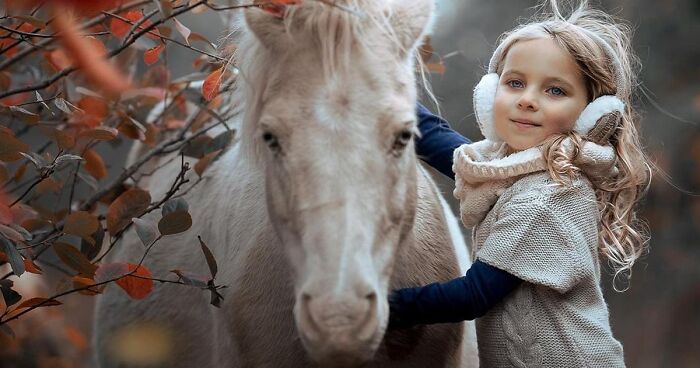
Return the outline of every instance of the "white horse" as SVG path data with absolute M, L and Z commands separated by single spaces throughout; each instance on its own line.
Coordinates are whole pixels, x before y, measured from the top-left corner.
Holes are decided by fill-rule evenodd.
M 220 264 L 216 283 L 227 285 L 220 310 L 207 304 L 207 295 L 176 285 L 160 285 L 143 301 L 131 301 L 120 289 L 110 286 L 97 302 L 95 343 L 100 367 L 127 365 L 113 355 L 112 333 L 127 325 L 148 322 L 170 332 L 167 367 L 272 367 L 343 366 L 396 367 L 465 367 L 478 365 L 473 324 L 448 324 L 385 332 L 388 319 L 387 295 L 391 289 L 450 279 L 462 275 L 469 265 L 466 247 L 453 214 L 414 153 L 416 87 L 414 53 L 433 13 L 432 0 L 347 0 L 334 2 L 352 12 L 313 0 L 292 7 L 283 20 L 259 9 L 248 9 L 240 22 L 236 62 L 240 70 L 235 95 L 243 110 L 238 118 L 239 140 L 208 169 L 205 180 L 186 196 L 194 222 L 190 231 L 162 239 L 145 263 L 158 276 L 174 268 L 208 273 L 195 237 L 200 234 Z M 145 187 L 157 199 L 166 192 L 179 169 L 178 161 L 160 171 Z M 109 259 L 137 261 L 144 251 L 132 231 Z

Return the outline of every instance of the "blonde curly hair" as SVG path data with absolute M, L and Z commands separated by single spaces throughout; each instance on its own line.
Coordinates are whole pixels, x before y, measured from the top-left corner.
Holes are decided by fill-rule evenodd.
M 631 48 L 630 38 L 631 28 L 623 22 L 604 12 L 590 7 L 587 1 L 579 1 L 577 6 L 571 5 L 568 16 L 564 16 L 558 1 L 550 0 L 542 4 L 539 14 L 532 20 L 502 35 L 497 50 L 497 56 L 492 62 L 491 68 L 498 71 L 509 49 L 518 41 L 548 37 L 554 40 L 573 57 L 585 78 L 589 102 L 602 95 L 615 95 L 626 104 L 620 123 L 609 142 L 615 150 L 617 158 L 617 175 L 610 177 L 588 177 L 595 187 L 600 217 L 599 240 L 599 250 L 608 260 L 614 271 L 613 286 L 619 292 L 617 281 L 621 278 L 625 281 L 629 280 L 634 263 L 645 251 L 649 239 L 644 223 L 638 219 L 635 207 L 649 186 L 652 171 L 647 157 L 642 148 L 635 122 L 637 117 L 631 107 L 632 92 L 637 82 L 635 77 L 639 63 Z M 586 138 L 574 132 L 549 137 L 541 146 L 550 175 L 558 184 L 568 185 L 571 179 L 583 173 L 574 163 Z M 564 141 L 573 141 L 573 150 L 564 148 Z

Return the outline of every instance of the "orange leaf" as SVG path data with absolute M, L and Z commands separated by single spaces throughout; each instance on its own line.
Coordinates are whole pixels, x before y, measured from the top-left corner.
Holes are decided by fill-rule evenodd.
M 130 85 L 126 78 L 111 64 L 104 57 L 103 51 L 94 47 L 94 41 L 88 41 L 85 37 L 81 36 L 81 32 L 76 22 L 65 10 L 61 11 L 60 7 L 53 8 L 54 20 L 52 24 L 59 33 L 59 36 L 64 47 L 75 63 L 77 68 L 81 68 L 87 77 L 96 85 L 111 93 L 120 93 L 128 89 Z
M 91 149 L 88 149 L 83 156 L 86 161 L 85 165 L 85 169 L 90 175 L 99 180 L 107 176 L 107 170 L 104 161 L 100 155 L 95 151 Z
M 153 281 L 149 279 L 145 279 L 133 276 L 138 276 L 148 278 L 152 278 L 150 271 L 142 265 L 140 266 L 129 263 L 128 266 L 129 272 L 136 270 L 133 275 L 126 276 L 116 281 L 116 282 L 132 299 L 143 299 L 152 291 L 153 285 Z
M 85 96 L 78 101 L 78 107 L 84 111 L 84 114 L 80 122 L 92 128 L 99 126 L 102 121 L 107 115 L 108 111 L 108 107 L 104 100 L 93 96 Z
M 165 46 L 164 44 L 161 44 L 157 46 L 149 49 L 145 51 L 144 56 L 144 61 L 146 65 L 151 65 L 157 62 L 159 58 L 162 51 L 164 50 Z
M 125 192 L 110 204 L 107 215 L 107 228 L 110 234 L 114 235 L 120 230 L 130 223 L 132 218 L 140 216 L 150 206 L 151 197 L 148 192 L 138 188 L 134 188 Z
M 42 271 L 40 267 L 39 267 L 29 259 L 23 259 L 25 267 L 25 271 L 36 274 L 42 274 Z
M 55 306 L 62 305 L 60 301 L 53 299 L 43 298 L 39 297 L 35 297 L 27 300 L 18 305 L 15 309 L 25 308 L 29 308 L 37 306 L 41 303 L 41 307 Z
M 204 82 L 202 86 L 202 93 L 204 97 L 207 101 L 211 101 L 215 97 L 218 95 L 220 88 L 221 81 L 223 76 L 224 67 L 221 67 L 208 75 Z

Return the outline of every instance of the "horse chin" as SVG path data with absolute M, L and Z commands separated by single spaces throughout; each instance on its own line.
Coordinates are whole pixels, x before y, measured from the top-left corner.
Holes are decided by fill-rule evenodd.
M 303 338 L 301 338 L 311 359 L 316 363 L 318 367 L 350 368 L 363 367 L 372 360 L 379 344 L 380 338 L 374 339 L 370 342 L 358 343 L 355 337 L 344 333 L 338 336 L 334 336 L 323 342 L 318 341 L 312 344 Z M 373 340 L 377 340 L 376 344 Z

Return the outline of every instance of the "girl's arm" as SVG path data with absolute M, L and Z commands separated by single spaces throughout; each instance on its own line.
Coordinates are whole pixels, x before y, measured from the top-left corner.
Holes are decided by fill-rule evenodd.
M 454 150 L 463 144 L 472 142 L 452 129 L 447 121 L 435 115 L 419 103 L 417 107 L 418 127 L 422 136 L 416 140 L 416 151 L 420 158 L 425 161 L 431 166 L 450 178 L 454 180 L 454 172 L 452 171 L 453 157 Z
M 499 302 L 513 290 L 521 284 L 522 280 L 512 274 L 489 265 L 477 259 L 468 271 L 465 276 L 454 279 L 445 283 L 435 283 L 420 287 L 399 289 L 392 292 L 389 298 L 390 314 L 388 329 L 401 329 L 420 324 L 427 324 L 457 322 L 474 319 L 483 315 L 492 307 Z

